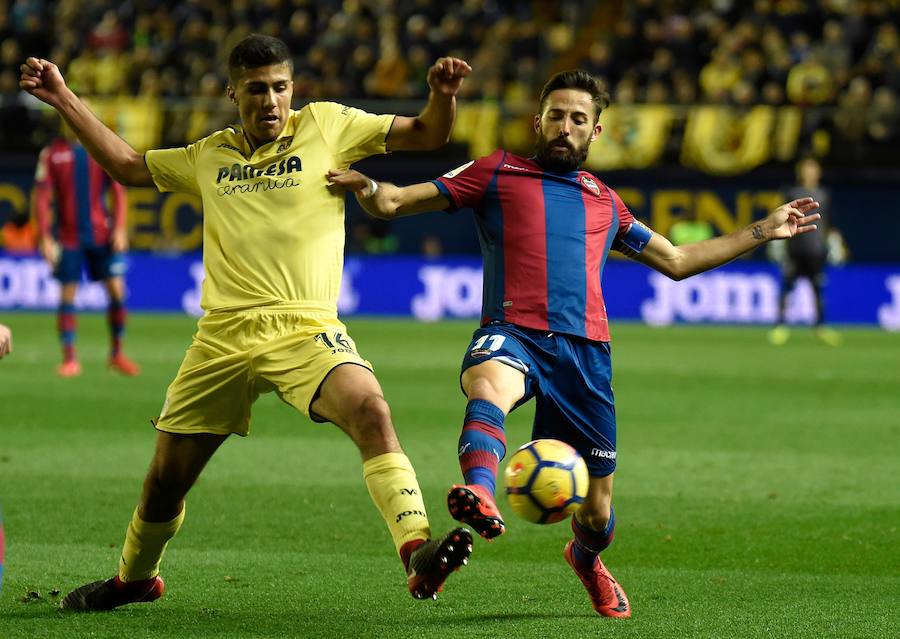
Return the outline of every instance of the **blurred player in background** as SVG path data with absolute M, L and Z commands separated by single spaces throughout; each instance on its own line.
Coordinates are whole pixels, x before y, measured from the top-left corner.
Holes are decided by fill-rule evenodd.
M 506 530 L 494 496 L 498 465 L 506 453 L 505 415 L 533 397 L 537 403 L 531 438 L 554 438 L 572 445 L 584 457 L 591 475 L 587 497 L 571 521 L 574 537 L 565 547 L 564 556 L 587 590 L 595 611 L 603 616 L 630 617 L 629 599 L 598 556 L 613 540 L 615 517 L 612 502 L 613 473 L 616 466 L 616 426 L 611 378 L 610 337 L 600 278 L 609 249 L 616 249 L 676 280 L 712 269 L 769 240 L 813 232 L 817 202 L 805 197 L 781 206 L 764 219 L 731 234 L 678 247 L 635 220 L 619 196 L 591 174 L 580 169 L 601 129 L 597 119 L 609 101 L 599 82 L 584 70 L 555 74 L 543 88 L 533 126 L 537 136 L 534 157 L 525 158 L 500 150 L 456 169 L 433 181 L 403 188 L 375 181 L 354 171 L 330 170 L 332 182 L 355 192 L 361 205 L 371 214 L 387 219 L 420 212 L 471 207 L 475 211 L 484 264 L 483 324 L 474 334 L 462 362 L 461 386 L 468 399 L 458 453 L 465 484 L 454 486 L 447 496 L 450 514 L 490 540 Z
M 816 337 L 824 343 L 833 346 L 839 346 L 842 340 L 839 333 L 825 325 L 824 290 L 827 278 L 825 270 L 828 262 L 839 264 L 846 260 L 846 249 L 840 233 L 834 225 L 834 214 L 831 208 L 831 198 L 828 189 L 820 185 L 822 170 L 819 161 L 812 157 L 805 157 L 796 164 L 797 184 L 785 190 L 785 198 L 795 198 L 805 194 L 812 196 L 822 207 L 819 233 L 804 234 L 785 242 L 770 243 L 769 256 L 781 265 L 782 277 L 777 325 L 769 332 L 768 339 L 774 345 L 784 345 L 790 337 L 790 331 L 786 324 L 787 299 L 798 279 L 802 277 L 809 280 L 815 296 L 815 308 L 814 329 Z
M 124 271 L 128 243 L 126 217 L 127 211 L 126 192 L 122 185 L 112 179 L 72 135 L 59 137 L 40 151 L 35 178 L 33 206 L 39 229 L 39 250 L 52 269 L 61 286 L 57 325 L 64 358 L 56 370 L 59 375 L 65 377 L 77 376 L 83 371 L 75 350 L 76 328 L 75 298 L 85 267 L 90 280 L 104 282 L 108 297 L 107 319 L 110 335 L 109 367 L 129 376 L 138 375 L 139 367 L 121 350 L 126 321 Z
M 669 240 L 676 246 L 697 242 L 710 239 L 715 235 L 712 225 L 708 222 L 697 219 L 696 211 L 687 211 L 679 220 L 672 224 L 669 234 Z
M 386 151 L 438 148 L 448 140 L 456 109 L 455 97 L 470 68 L 462 59 L 441 58 L 428 70 L 429 100 L 418 117 L 376 115 L 331 102 L 313 102 L 297 112 L 291 110 L 293 63 L 286 45 L 276 38 L 254 34 L 241 40 L 229 54 L 227 96 L 237 107 L 242 125 L 221 130 L 186 147 L 138 153 L 101 123 L 66 85 L 58 68 L 50 62 L 29 57 L 21 67 L 20 87 L 57 109 L 95 159 L 121 183 L 199 194 L 204 210 L 204 251 L 203 317 L 155 423 L 158 432 L 156 449 L 139 504 L 128 528 L 117 576 L 74 589 L 61 603 L 64 608 L 80 610 L 110 609 L 127 603 L 153 601 L 164 593 L 158 567 L 166 545 L 184 521 L 184 497 L 218 446 L 231 434 L 248 435 L 251 406 L 260 393 L 275 391 L 281 399 L 317 422 L 333 422 L 353 440 L 361 454 L 366 485 L 389 530 L 407 573 L 408 591 L 416 598 L 436 597 L 449 573 L 465 564 L 471 551 L 471 532 L 461 527 L 433 540 L 413 467 L 401 449 L 383 393 L 369 363 L 361 357 L 337 314 L 344 246 L 344 192 L 329 186 L 325 172 Z

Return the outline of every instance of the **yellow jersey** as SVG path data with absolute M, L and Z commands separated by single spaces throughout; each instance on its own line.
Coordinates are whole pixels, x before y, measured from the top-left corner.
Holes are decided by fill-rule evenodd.
M 330 102 L 315 102 L 291 113 L 280 137 L 250 153 L 240 126 L 225 128 L 186 147 L 148 151 L 144 157 L 158 190 L 188 192 L 201 196 L 204 217 L 203 244 L 204 279 L 201 306 L 206 311 L 233 310 L 280 305 L 294 309 L 336 313 L 343 267 L 344 231 L 344 191 L 329 186 L 325 174 L 331 168 L 342 168 L 371 155 L 386 153 L 386 140 L 394 115 L 374 115 L 361 110 Z

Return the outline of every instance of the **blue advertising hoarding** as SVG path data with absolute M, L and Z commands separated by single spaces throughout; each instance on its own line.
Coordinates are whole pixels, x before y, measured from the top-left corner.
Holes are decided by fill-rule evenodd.
M 711 323 L 772 324 L 778 315 L 779 271 L 771 264 L 739 261 L 677 283 L 639 264 L 624 260 L 610 260 L 604 269 L 603 288 L 610 319 L 640 321 L 655 325 L 678 323 Z M 481 310 L 482 276 L 480 259 L 473 257 L 429 259 L 399 256 L 379 257 L 351 257 L 346 260 L 339 304 L 341 315 L 409 316 L 428 322 L 448 318 L 478 318 Z M 830 323 L 880 326 L 887 330 L 900 330 L 900 266 L 853 265 L 830 269 L 827 291 L 827 318 Z M 165 256 L 138 252 L 130 257 L 127 278 L 130 310 L 200 313 L 200 290 L 203 274 L 200 254 Z M 58 304 L 59 284 L 52 278 L 49 267 L 37 256 L 0 255 L 0 310 L 52 310 Z M 789 299 L 787 313 L 789 322 L 810 323 L 814 317 L 814 300 L 811 287 L 802 279 Z M 82 310 L 103 310 L 107 302 L 102 285 L 84 282 L 75 303 Z

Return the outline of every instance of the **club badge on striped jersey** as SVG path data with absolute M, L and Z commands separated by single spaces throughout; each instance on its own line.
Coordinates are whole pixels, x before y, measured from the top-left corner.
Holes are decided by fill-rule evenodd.
M 587 176 L 582 176 L 581 179 L 582 184 L 593 193 L 596 195 L 600 195 L 600 190 L 598 185 L 591 177 Z

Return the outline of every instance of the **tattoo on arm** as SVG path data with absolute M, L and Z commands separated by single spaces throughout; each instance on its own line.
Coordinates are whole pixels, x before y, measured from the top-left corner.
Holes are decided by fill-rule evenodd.
M 755 224 L 752 229 L 752 235 L 754 239 L 759 240 L 764 240 L 764 234 L 759 224 Z

